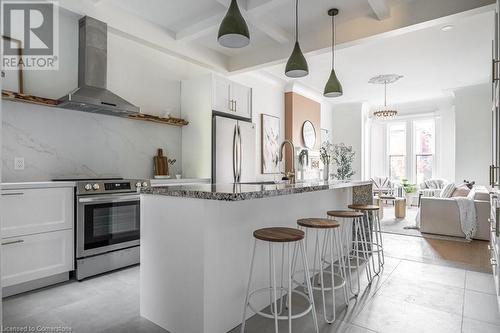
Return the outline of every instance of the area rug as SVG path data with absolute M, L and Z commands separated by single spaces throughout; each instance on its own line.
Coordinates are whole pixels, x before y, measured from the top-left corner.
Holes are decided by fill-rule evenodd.
M 384 209 L 383 219 L 381 219 L 381 228 L 383 232 L 397 234 L 423 237 L 419 230 L 415 227 L 416 225 L 415 218 L 418 211 L 418 207 L 407 207 L 406 216 L 404 219 L 399 219 L 395 218 L 394 206 L 385 206 Z
M 387 233 L 411 236 L 433 239 L 446 240 L 461 242 L 471 242 L 463 238 L 440 235 L 426 234 L 422 234 L 416 226 L 415 218 L 418 212 L 418 207 L 407 207 L 406 216 L 404 219 L 399 219 L 395 218 L 394 210 L 394 206 L 385 206 L 384 209 L 384 216 L 381 220 L 381 226 L 382 232 Z

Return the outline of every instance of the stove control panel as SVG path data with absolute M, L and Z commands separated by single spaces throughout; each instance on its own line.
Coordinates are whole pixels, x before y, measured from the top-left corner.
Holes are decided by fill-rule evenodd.
M 111 180 L 107 181 L 93 181 L 77 182 L 77 195 L 85 195 L 96 194 L 113 193 L 136 192 L 143 188 L 149 187 L 151 183 L 147 180 Z

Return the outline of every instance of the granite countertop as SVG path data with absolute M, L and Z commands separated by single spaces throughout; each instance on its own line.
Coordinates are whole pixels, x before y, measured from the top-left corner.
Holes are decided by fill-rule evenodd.
M 152 178 L 154 179 L 150 179 L 150 182 L 151 186 L 166 186 L 185 185 L 206 184 L 210 184 L 212 179 L 208 178 L 183 178 L 179 179 L 175 178 Z
M 161 186 L 146 188 L 141 190 L 142 194 L 192 198 L 200 199 L 230 201 L 237 201 L 255 199 L 277 196 L 294 194 L 318 191 L 353 187 L 366 185 L 370 185 L 372 181 L 331 181 L 329 182 L 318 181 L 314 182 L 298 182 L 293 184 L 285 183 L 279 183 L 273 184 L 269 183 L 261 184 L 254 183 L 240 184 L 203 184 L 176 186 Z

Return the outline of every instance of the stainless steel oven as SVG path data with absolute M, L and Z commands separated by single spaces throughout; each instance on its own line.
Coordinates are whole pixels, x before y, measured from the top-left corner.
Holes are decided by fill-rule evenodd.
M 94 275 L 139 263 L 140 229 L 140 188 L 150 186 L 149 181 L 137 180 L 109 179 L 111 180 L 90 180 L 77 182 L 76 191 L 76 222 L 75 233 L 76 275 L 78 280 Z
M 128 247 L 136 246 L 140 244 L 140 196 L 137 194 L 113 194 L 109 195 L 79 197 L 77 211 L 77 231 L 76 250 L 77 258 L 94 255 Z

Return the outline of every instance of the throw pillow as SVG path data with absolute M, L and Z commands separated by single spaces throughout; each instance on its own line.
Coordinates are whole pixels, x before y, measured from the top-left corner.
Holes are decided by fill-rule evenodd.
M 441 192 L 440 196 L 443 198 L 450 198 L 454 192 L 456 188 L 455 184 L 454 183 L 450 183 L 446 185 Z
M 452 197 L 467 197 L 471 190 L 466 184 L 461 184 L 460 186 L 456 187 L 452 195 Z

